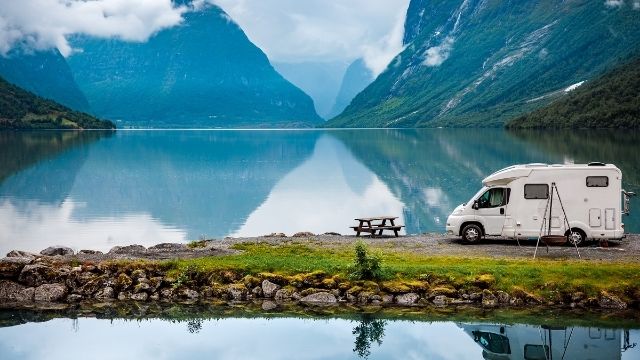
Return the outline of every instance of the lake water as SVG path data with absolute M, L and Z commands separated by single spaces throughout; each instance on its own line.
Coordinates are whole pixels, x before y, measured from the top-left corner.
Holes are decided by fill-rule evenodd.
M 56 318 L 42 322 L 10 321 L 20 317 L 6 312 L 0 312 L 0 353 L 3 359 L 178 359 L 454 359 L 523 359 L 536 360 L 555 359 L 628 360 L 640 358 L 640 331 L 638 327 L 612 328 L 583 320 L 579 326 L 567 324 L 553 319 L 553 324 L 492 321 L 491 316 L 479 321 L 468 318 L 458 321 L 420 319 L 420 315 L 413 315 L 411 320 L 391 319 L 364 314 L 355 314 L 344 317 L 301 317 L 262 315 L 246 317 L 223 316 L 213 319 L 192 318 L 188 320 L 119 318 Z
M 513 164 L 534 162 L 555 163 L 601 161 L 614 163 L 622 169 L 624 188 L 640 193 L 640 134 L 633 132 L 601 131 L 533 132 L 510 133 L 500 129 L 426 129 L 422 130 L 337 130 L 269 131 L 213 130 L 85 132 L 0 132 L 0 254 L 14 248 L 36 251 L 55 243 L 82 249 L 107 250 L 114 245 L 139 244 L 147 246 L 163 242 L 185 242 L 203 237 L 256 236 L 277 232 L 292 234 L 299 231 L 349 233 L 354 217 L 396 214 L 408 233 L 443 232 L 445 219 L 455 206 L 466 201 L 480 188 L 482 179 L 494 171 Z M 637 198 L 632 201 L 633 213 L 624 219 L 628 232 L 640 232 L 640 205 Z

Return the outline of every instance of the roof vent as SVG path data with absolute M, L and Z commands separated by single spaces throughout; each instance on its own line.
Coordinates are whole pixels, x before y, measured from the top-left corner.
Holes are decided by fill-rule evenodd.
M 606 166 L 606 164 L 601 162 L 592 162 L 588 163 L 588 166 Z

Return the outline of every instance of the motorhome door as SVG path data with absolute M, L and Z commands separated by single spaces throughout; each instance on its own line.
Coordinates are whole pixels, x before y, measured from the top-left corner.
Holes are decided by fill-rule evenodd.
M 495 187 L 489 189 L 478 198 L 475 205 L 477 219 L 483 224 L 486 235 L 501 235 L 503 227 L 505 222 L 506 206 L 508 204 L 510 189 L 501 187 Z

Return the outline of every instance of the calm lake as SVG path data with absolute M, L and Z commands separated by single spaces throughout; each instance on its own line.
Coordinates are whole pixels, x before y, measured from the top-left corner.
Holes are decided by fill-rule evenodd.
M 21 319 L 19 314 L 0 312 L 0 354 L 7 359 L 259 359 L 496 359 L 504 360 L 515 359 L 541 360 L 552 359 L 590 359 L 595 360 L 640 359 L 640 329 L 632 325 L 627 328 L 610 328 L 598 321 L 577 320 L 581 325 L 572 325 L 556 319 L 553 324 L 492 321 L 490 316 L 477 321 L 472 317 L 457 321 L 420 319 L 420 315 L 412 315 L 411 319 L 385 318 L 370 314 L 356 314 L 340 317 L 325 317 L 278 315 L 253 315 L 248 317 L 222 316 L 215 318 L 167 319 L 153 318 L 68 318 L 38 319 L 33 322 Z
M 256 236 L 277 232 L 292 234 L 299 231 L 348 233 L 355 217 L 396 214 L 408 233 L 444 232 L 444 221 L 455 206 L 468 200 L 481 186 L 481 180 L 494 171 L 516 163 L 612 162 L 623 170 L 623 188 L 640 193 L 640 133 L 612 131 L 509 132 L 499 129 L 426 129 L 422 130 L 211 130 L 86 132 L 0 132 L 0 254 L 12 249 L 38 251 L 52 244 L 68 245 L 76 250 L 86 248 L 106 250 L 115 245 L 138 244 L 147 246 L 163 242 L 185 242 L 203 237 Z M 624 219 L 628 232 L 640 232 L 640 205 L 636 197 L 632 202 L 632 214 Z M 86 326 L 103 326 L 99 320 Z

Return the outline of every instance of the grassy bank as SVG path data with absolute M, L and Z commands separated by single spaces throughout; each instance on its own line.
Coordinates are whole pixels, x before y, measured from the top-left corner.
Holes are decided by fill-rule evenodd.
M 425 291 L 439 289 L 446 295 L 447 289 L 470 292 L 486 289 L 493 291 L 504 291 L 511 294 L 520 292 L 548 301 L 561 301 L 566 303 L 567 298 L 581 294 L 586 297 L 593 297 L 605 292 L 616 295 L 628 302 L 640 300 L 640 264 L 635 263 L 574 260 L 546 260 L 496 259 L 477 257 L 447 257 L 422 255 L 376 248 L 370 250 L 381 258 L 382 267 L 378 277 L 373 279 L 384 290 L 392 292 L 396 289 L 400 292 L 415 290 Z M 344 288 L 363 285 L 350 275 L 354 259 L 354 248 L 348 246 L 332 248 L 292 243 L 277 245 L 262 243 L 241 243 L 233 246 L 242 252 L 236 255 L 167 261 L 158 264 L 174 278 L 190 279 L 194 278 L 223 283 L 236 282 L 245 277 L 274 278 L 282 277 L 281 282 L 305 281 L 305 277 L 314 278 L 315 283 Z

